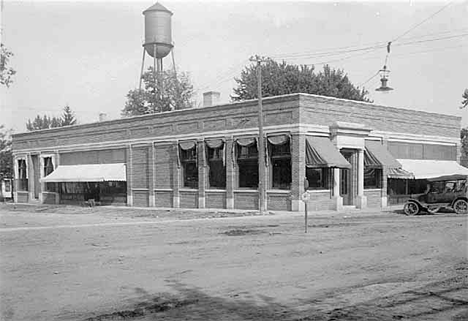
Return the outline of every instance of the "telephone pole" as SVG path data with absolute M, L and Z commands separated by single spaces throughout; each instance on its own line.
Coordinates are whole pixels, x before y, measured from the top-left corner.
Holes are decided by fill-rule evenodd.
M 259 196 L 259 211 L 262 216 L 265 211 L 265 144 L 263 134 L 263 121 L 262 98 L 262 88 L 261 65 L 262 62 L 266 61 L 267 58 L 256 55 L 248 59 L 253 62 L 256 62 L 257 66 L 256 70 L 257 74 L 258 100 L 258 125 L 259 129 L 258 144 L 258 166 L 259 182 L 258 186 Z

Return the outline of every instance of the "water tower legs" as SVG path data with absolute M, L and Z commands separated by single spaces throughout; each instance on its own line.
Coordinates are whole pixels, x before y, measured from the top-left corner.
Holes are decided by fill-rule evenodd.
M 143 46 L 143 51 L 142 62 L 140 75 L 139 84 L 139 92 L 141 92 L 141 88 L 143 75 L 144 69 L 145 54 L 145 50 L 146 51 L 144 47 Z

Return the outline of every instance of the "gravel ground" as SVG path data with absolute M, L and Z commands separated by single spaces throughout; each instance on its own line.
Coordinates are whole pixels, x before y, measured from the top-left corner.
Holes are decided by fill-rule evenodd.
M 114 208 L 90 208 L 47 206 L 0 205 L 0 244 L 1 320 L 306 320 L 468 320 L 468 283 L 467 216 L 444 214 L 408 217 L 395 212 L 352 211 L 344 213 L 324 212 L 309 214 L 309 233 L 305 234 L 303 215 L 296 213 L 270 213 L 258 217 L 256 212 L 228 211 L 169 210 Z

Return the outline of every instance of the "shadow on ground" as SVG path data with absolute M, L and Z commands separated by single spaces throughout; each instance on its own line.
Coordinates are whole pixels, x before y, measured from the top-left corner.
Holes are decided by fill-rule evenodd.
M 241 320 L 283 320 L 290 321 L 373 320 L 377 321 L 396 320 L 448 320 L 459 321 L 468 319 L 468 286 L 467 279 L 468 263 L 464 262 L 453 268 L 457 273 L 456 277 L 429 284 L 422 287 L 404 291 L 388 296 L 384 293 L 376 297 L 353 304 L 338 298 L 351 293 L 359 292 L 359 287 L 355 288 L 336 289 L 307 300 L 299 300 L 294 307 L 285 305 L 267 296 L 261 296 L 251 297 L 247 292 L 233 293 L 227 297 L 220 297 L 212 296 L 195 287 L 190 287 L 176 281 L 171 281 L 170 285 L 178 295 L 164 293 L 156 295 L 148 293 L 143 289 L 139 288 L 135 289 L 141 301 L 128 310 L 118 311 L 89 317 L 84 321 L 135 320 L 196 320 L 213 321 L 224 320 L 228 321 Z

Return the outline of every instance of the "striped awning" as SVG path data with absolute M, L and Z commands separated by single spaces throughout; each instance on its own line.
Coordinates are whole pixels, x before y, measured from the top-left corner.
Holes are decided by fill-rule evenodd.
M 51 174 L 40 180 L 43 182 L 92 182 L 115 181 L 126 181 L 126 165 L 122 163 L 118 163 L 114 164 L 93 164 L 71 165 L 60 165 Z
M 342 155 L 331 142 L 328 137 L 306 137 L 306 166 L 312 168 L 328 167 L 345 168 L 351 168 L 351 166 Z
M 384 145 L 382 145 L 380 141 L 366 141 L 365 144 L 364 162 L 365 166 L 381 168 L 382 167 L 395 168 L 401 168 L 402 166 L 390 153 Z

